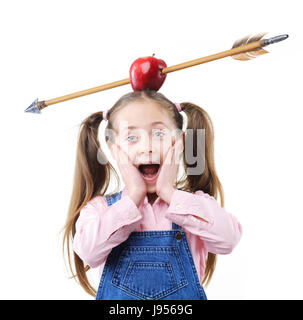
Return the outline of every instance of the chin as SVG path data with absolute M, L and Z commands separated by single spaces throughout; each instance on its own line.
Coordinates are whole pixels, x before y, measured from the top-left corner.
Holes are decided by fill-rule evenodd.
M 147 184 L 147 193 L 155 193 L 156 191 L 156 184 L 152 185 Z

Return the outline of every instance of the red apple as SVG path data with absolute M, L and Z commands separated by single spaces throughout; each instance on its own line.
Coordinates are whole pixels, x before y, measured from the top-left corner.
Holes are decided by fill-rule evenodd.
M 142 57 L 135 60 L 132 64 L 130 68 L 130 79 L 131 85 L 134 91 L 148 89 L 158 91 L 162 85 L 167 75 L 162 73 L 163 68 L 167 67 L 166 63 L 162 60 L 156 58 L 152 56 L 145 56 L 147 57 Z

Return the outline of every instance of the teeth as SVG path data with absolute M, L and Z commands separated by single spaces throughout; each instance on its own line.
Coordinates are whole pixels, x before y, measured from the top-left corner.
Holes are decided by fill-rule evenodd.
M 142 165 L 156 164 L 160 164 L 158 163 L 140 163 L 139 166 Z
M 139 163 L 141 164 L 137 165 L 137 169 L 138 168 L 142 165 L 150 165 L 151 164 L 160 165 L 160 163 Z

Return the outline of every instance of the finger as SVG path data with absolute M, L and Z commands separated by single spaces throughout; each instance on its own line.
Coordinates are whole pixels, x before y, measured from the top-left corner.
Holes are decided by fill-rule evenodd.
M 115 146 L 114 144 L 113 149 L 114 157 L 119 169 L 121 170 L 121 162 L 120 157 L 119 150 L 116 144 Z
M 126 162 L 125 161 L 124 153 L 122 149 L 119 145 L 116 144 L 115 146 L 116 150 L 116 155 L 117 159 L 116 159 L 118 163 L 120 169 L 122 168 L 122 164 L 123 166 Z
M 117 145 L 115 143 L 113 146 L 113 150 L 114 156 L 116 160 L 119 160 L 119 150 Z
M 129 157 L 125 152 L 121 147 L 119 154 L 120 152 L 120 159 L 123 165 L 127 165 L 131 162 L 130 161 Z
M 174 153 L 175 158 L 179 161 L 181 157 L 182 151 L 182 142 L 183 141 L 179 140 L 175 143 L 175 155 Z
M 176 145 L 174 145 L 172 155 L 172 164 L 175 165 L 176 165 L 177 161 L 176 163 L 176 157 L 177 159 L 176 155 L 177 151 Z
M 173 149 L 175 147 L 171 146 L 170 146 L 167 152 L 164 162 L 164 164 L 169 165 L 173 162 L 170 161 L 172 161 Z
M 116 158 L 116 146 L 114 143 L 112 146 L 112 153 L 114 158 Z

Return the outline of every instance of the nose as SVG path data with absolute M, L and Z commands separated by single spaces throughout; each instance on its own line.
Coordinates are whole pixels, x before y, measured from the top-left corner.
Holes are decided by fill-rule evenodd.
M 153 141 L 151 137 L 149 136 L 144 136 L 146 137 L 142 137 L 141 142 L 139 148 L 140 153 L 148 153 L 146 154 L 152 153 L 155 146 L 153 145 Z
M 152 161 L 156 161 L 159 159 L 152 159 L 152 157 L 158 158 L 157 157 L 157 146 L 155 142 L 152 138 L 152 136 L 150 136 L 146 135 L 145 137 L 141 139 L 138 150 L 138 154 L 139 158 L 148 160 Z

